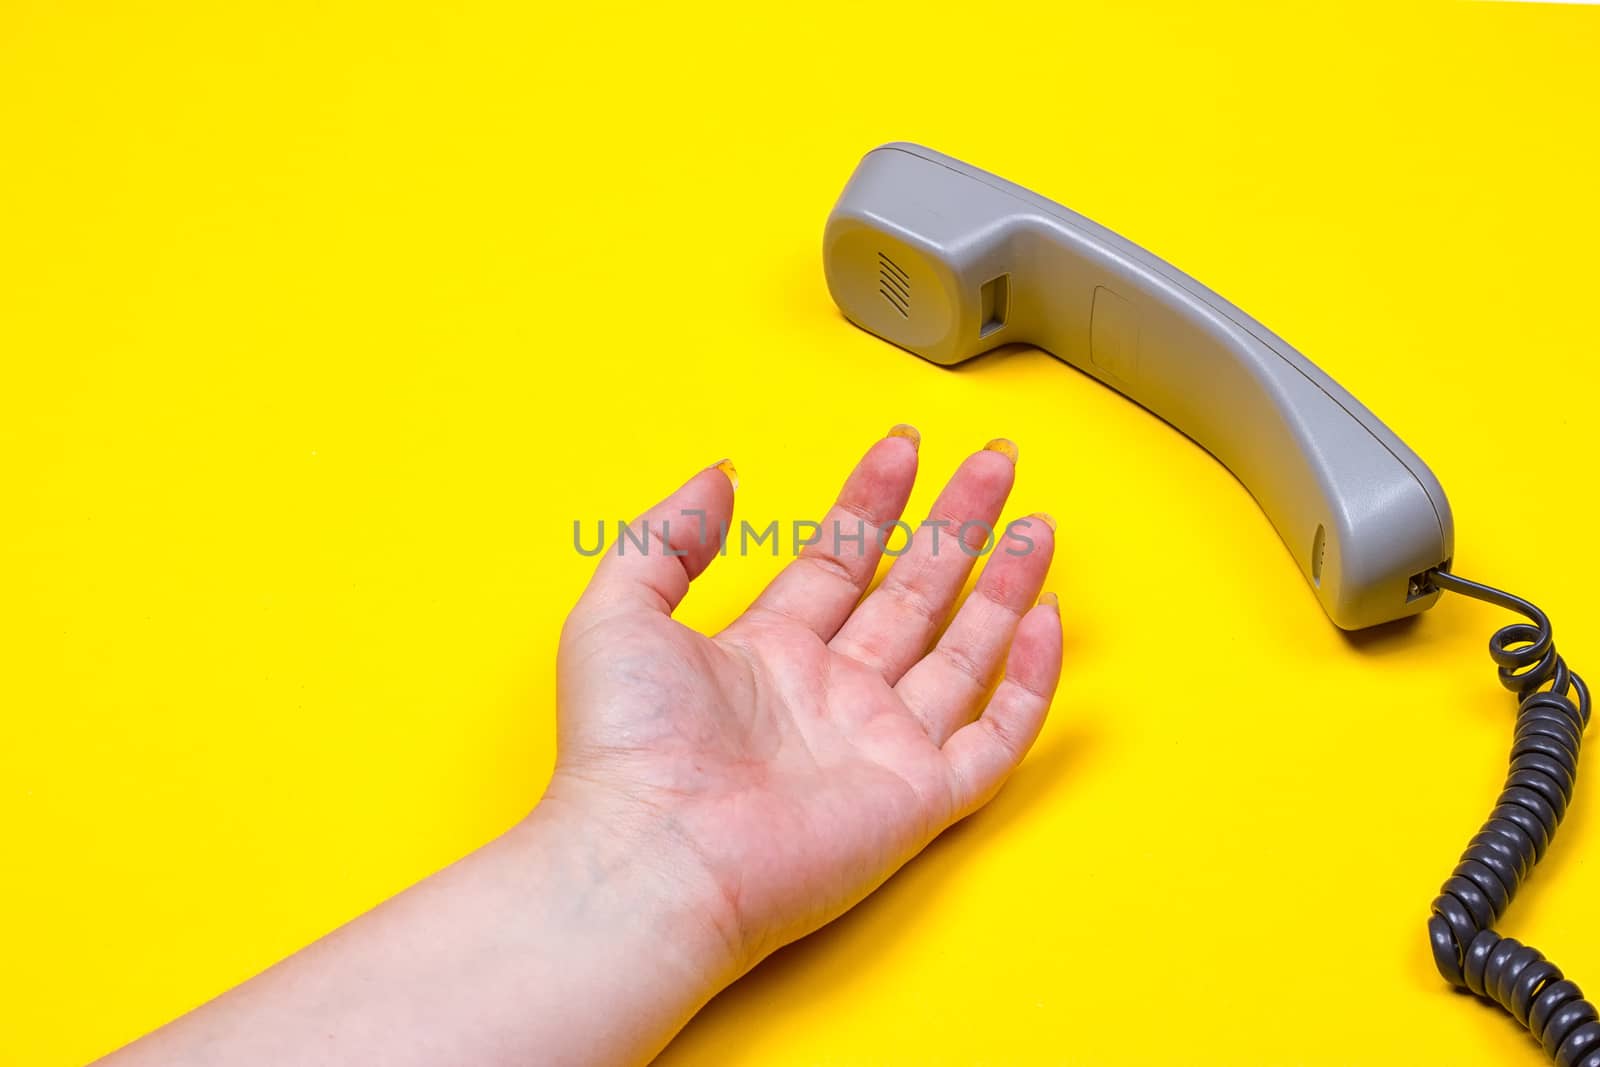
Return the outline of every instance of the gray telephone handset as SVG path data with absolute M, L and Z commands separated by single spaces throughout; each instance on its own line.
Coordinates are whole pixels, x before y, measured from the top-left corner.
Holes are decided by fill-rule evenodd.
M 866 155 L 842 194 L 826 226 L 824 264 L 830 292 L 847 317 L 870 332 L 939 364 L 955 364 L 1004 343 L 1025 342 L 1043 348 L 1139 402 L 1210 451 L 1249 489 L 1277 530 L 1332 620 L 1343 629 L 1361 628 L 1414 614 L 1434 604 L 1438 593 L 1421 576 L 1451 560 L 1454 528 L 1443 490 L 1426 465 L 1366 408 L 1303 356 L 1243 312 L 1170 265 L 1097 224 L 1012 183 L 915 144 L 890 144 Z
M 861 161 L 826 222 L 823 263 L 830 292 L 847 318 L 870 332 L 935 363 L 953 365 L 1002 344 L 1021 342 L 1042 347 L 1148 408 L 1210 451 L 1253 493 L 1337 626 L 1353 630 L 1419 613 L 1447 590 L 1493 603 L 1529 618 L 1496 631 L 1489 644 L 1502 683 L 1520 698 L 1511 768 L 1494 810 L 1433 902 L 1428 928 L 1435 964 L 1448 982 L 1495 1001 L 1529 1029 L 1561 1067 L 1600 1067 L 1600 1011 L 1538 951 L 1491 929 L 1545 851 L 1571 800 L 1579 747 L 1591 711 L 1588 689 L 1555 651 L 1549 619 L 1529 601 L 1451 573 L 1454 528 L 1444 492 L 1426 465 L 1364 406 L 1280 338 L 1187 275 L 1103 227 L 1018 185 L 918 145 L 899 143 L 876 148 Z

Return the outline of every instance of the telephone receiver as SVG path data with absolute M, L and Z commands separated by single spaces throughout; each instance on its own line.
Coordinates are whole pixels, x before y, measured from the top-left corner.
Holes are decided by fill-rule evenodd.
M 1435 604 L 1439 592 L 1424 577 L 1452 560 L 1453 523 L 1444 491 L 1426 464 L 1372 413 L 1304 356 L 1238 308 L 1157 257 L 1075 212 L 984 171 L 918 145 L 899 143 L 878 148 L 864 157 L 830 215 L 824 236 L 824 269 L 831 294 L 847 318 L 875 335 L 938 364 L 955 365 L 998 346 L 1020 342 L 1040 347 L 1144 406 L 1208 450 L 1245 485 L 1271 521 L 1330 618 L 1343 629 L 1359 629 L 1418 613 Z
M 1434 901 L 1427 928 L 1435 963 L 1448 982 L 1498 1003 L 1531 1032 L 1560 1067 L 1600 1067 L 1600 1011 L 1540 952 L 1491 929 L 1548 846 L 1572 798 L 1579 746 L 1590 715 L 1589 689 L 1556 652 L 1549 619 L 1527 600 L 1452 573 L 1454 523 L 1441 485 L 1421 459 L 1338 383 L 1253 318 L 1166 262 L 1085 217 L 1004 179 L 919 145 L 893 142 L 864 156 L 827 219 L 823 264 L 830 294 L 851 323 L 936 364 L 955 365 L 998 346 L 1021 342 L 1042 348 L 1147 408 L 1209 451 L 1243 483 L 1271 521 L 1332 622 L 1347 630 L 1364 628 L 1423 612 L 1446 590 L 1496 604 L 1530 620 L 1502 627 L 1489 640 L 1500 681 L 1519 698 L 1510 772 L 1494 809 Z

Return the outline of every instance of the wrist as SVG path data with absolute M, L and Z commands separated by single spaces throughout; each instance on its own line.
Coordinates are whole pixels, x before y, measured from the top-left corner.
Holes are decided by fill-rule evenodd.
M 555 784 L 538 805 L 507 837 L 528 864 L 558 867 L 572 906 L 562 918 L 572 923 L 578 951 L 604 944 L 608 952 L 633 959 L 633 966 L 658 972 L 651 980 L 671 987 L 689 1006 L 685 1019 L 746 968 L 736 918 L 727 899 L 693 848 L 674 831 L 670 818 L 597 789 L 556 788 Z

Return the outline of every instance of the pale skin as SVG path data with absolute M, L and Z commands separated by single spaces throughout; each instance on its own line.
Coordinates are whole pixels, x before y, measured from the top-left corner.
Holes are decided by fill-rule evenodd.
M 1039 734 L 1061 670 L 1061 623 L 1053 597 L 1039 598 L 1054 546 L 1052 522 L 1042 514 L 1002 524 L 999 520 L 1014 479 L 1015 447 L 1000 440 L 962 462 L 931 510 L 909 546 L 869 592 L 882 553 L 871 531 L 901 516 L 917 472 L 916 432 L 900 426 L 865 452 L 821 526 L 870 530 L 863 544 L 825 536 L 788 565 L 735 622 L 709 637 L 672 619 L 690 584 L 719 554 L 714 532 L 731 517 L 736 487 L 725 464 L 703 470 L 634 523 L 651 550 L 606 553 L 564 627 L 558 655 L 558 754 L 554 775 L 540 804 L 512 831 L 264 973 L 104 1060 L 106 1065 L 629 1064 L 648 1062 L 711 997 L 777 948 L 817 929 L 859 902 L 943 830 L 987 803 Z M 976 558 L 955 544 L 956 530 L 973 519 L 1001 532 L 970 595 L 955 608 Z

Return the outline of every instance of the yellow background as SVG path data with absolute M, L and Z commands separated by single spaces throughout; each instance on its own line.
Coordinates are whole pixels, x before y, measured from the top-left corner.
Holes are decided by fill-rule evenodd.
M 720 7 L 401 3 L 45 4 L 7 0 L 0 23 L 0 1062 L 56 1067 L 99 1055 L 235 983 L 505 829 L 536 800 L 553 757 L 553 641 L 589 567 L 571 548 L 571 520 L 626 517 L 725 454 L 743 473 L 739 515 L 761 522 L 818 515 L 857 453 L 896 421 L 925 434 L 916 511 L 963 453 L 1002 433 L 1022 446 L 1012 514 L 1047 508 L 1063 522 L 1051 583 L 1065 607 L 1068 673 L 1041 743 L 1002 797 L 827 931 L 781 953 L 712 1004 L 663 1057 L 673 1064 L 1530 1064 L 1542 1056 L 1510 1020 L 1442 987 L 1425 950 L 1426 906 L 1499 788 L 1515 704 L 1496 684 L 1483 645 L 1502 613 L 1450 599 L 1414 625 L 1350 640 L 1331 627 L 1250 497 L 1206 454 L 1128 402 L 1037 351 L 1014 351 L 947 372 L 848 327 L 827 298 L 818 255 L 824 216 L 860 154 L 886 139 L 916 139 L 1040 190 L 1145 244 L 1264 320 L 1360 396 L 1434 467 L 1456 509 L 1459 571 L 1527 594 L 1549 610 L 1568 658 L 1600 673 L 1600 581 L 1593 563 L 1597 302 L 1600 10 L 1472 3 L 1412 7 L 862 3 Z M 1600 773 L 1591 770 L 1559 841 L 1502 925 L 1600 989 Z M 710 628 L 728 619 L 778 564 L 728 558 L 698 584 L 683 617 Z

